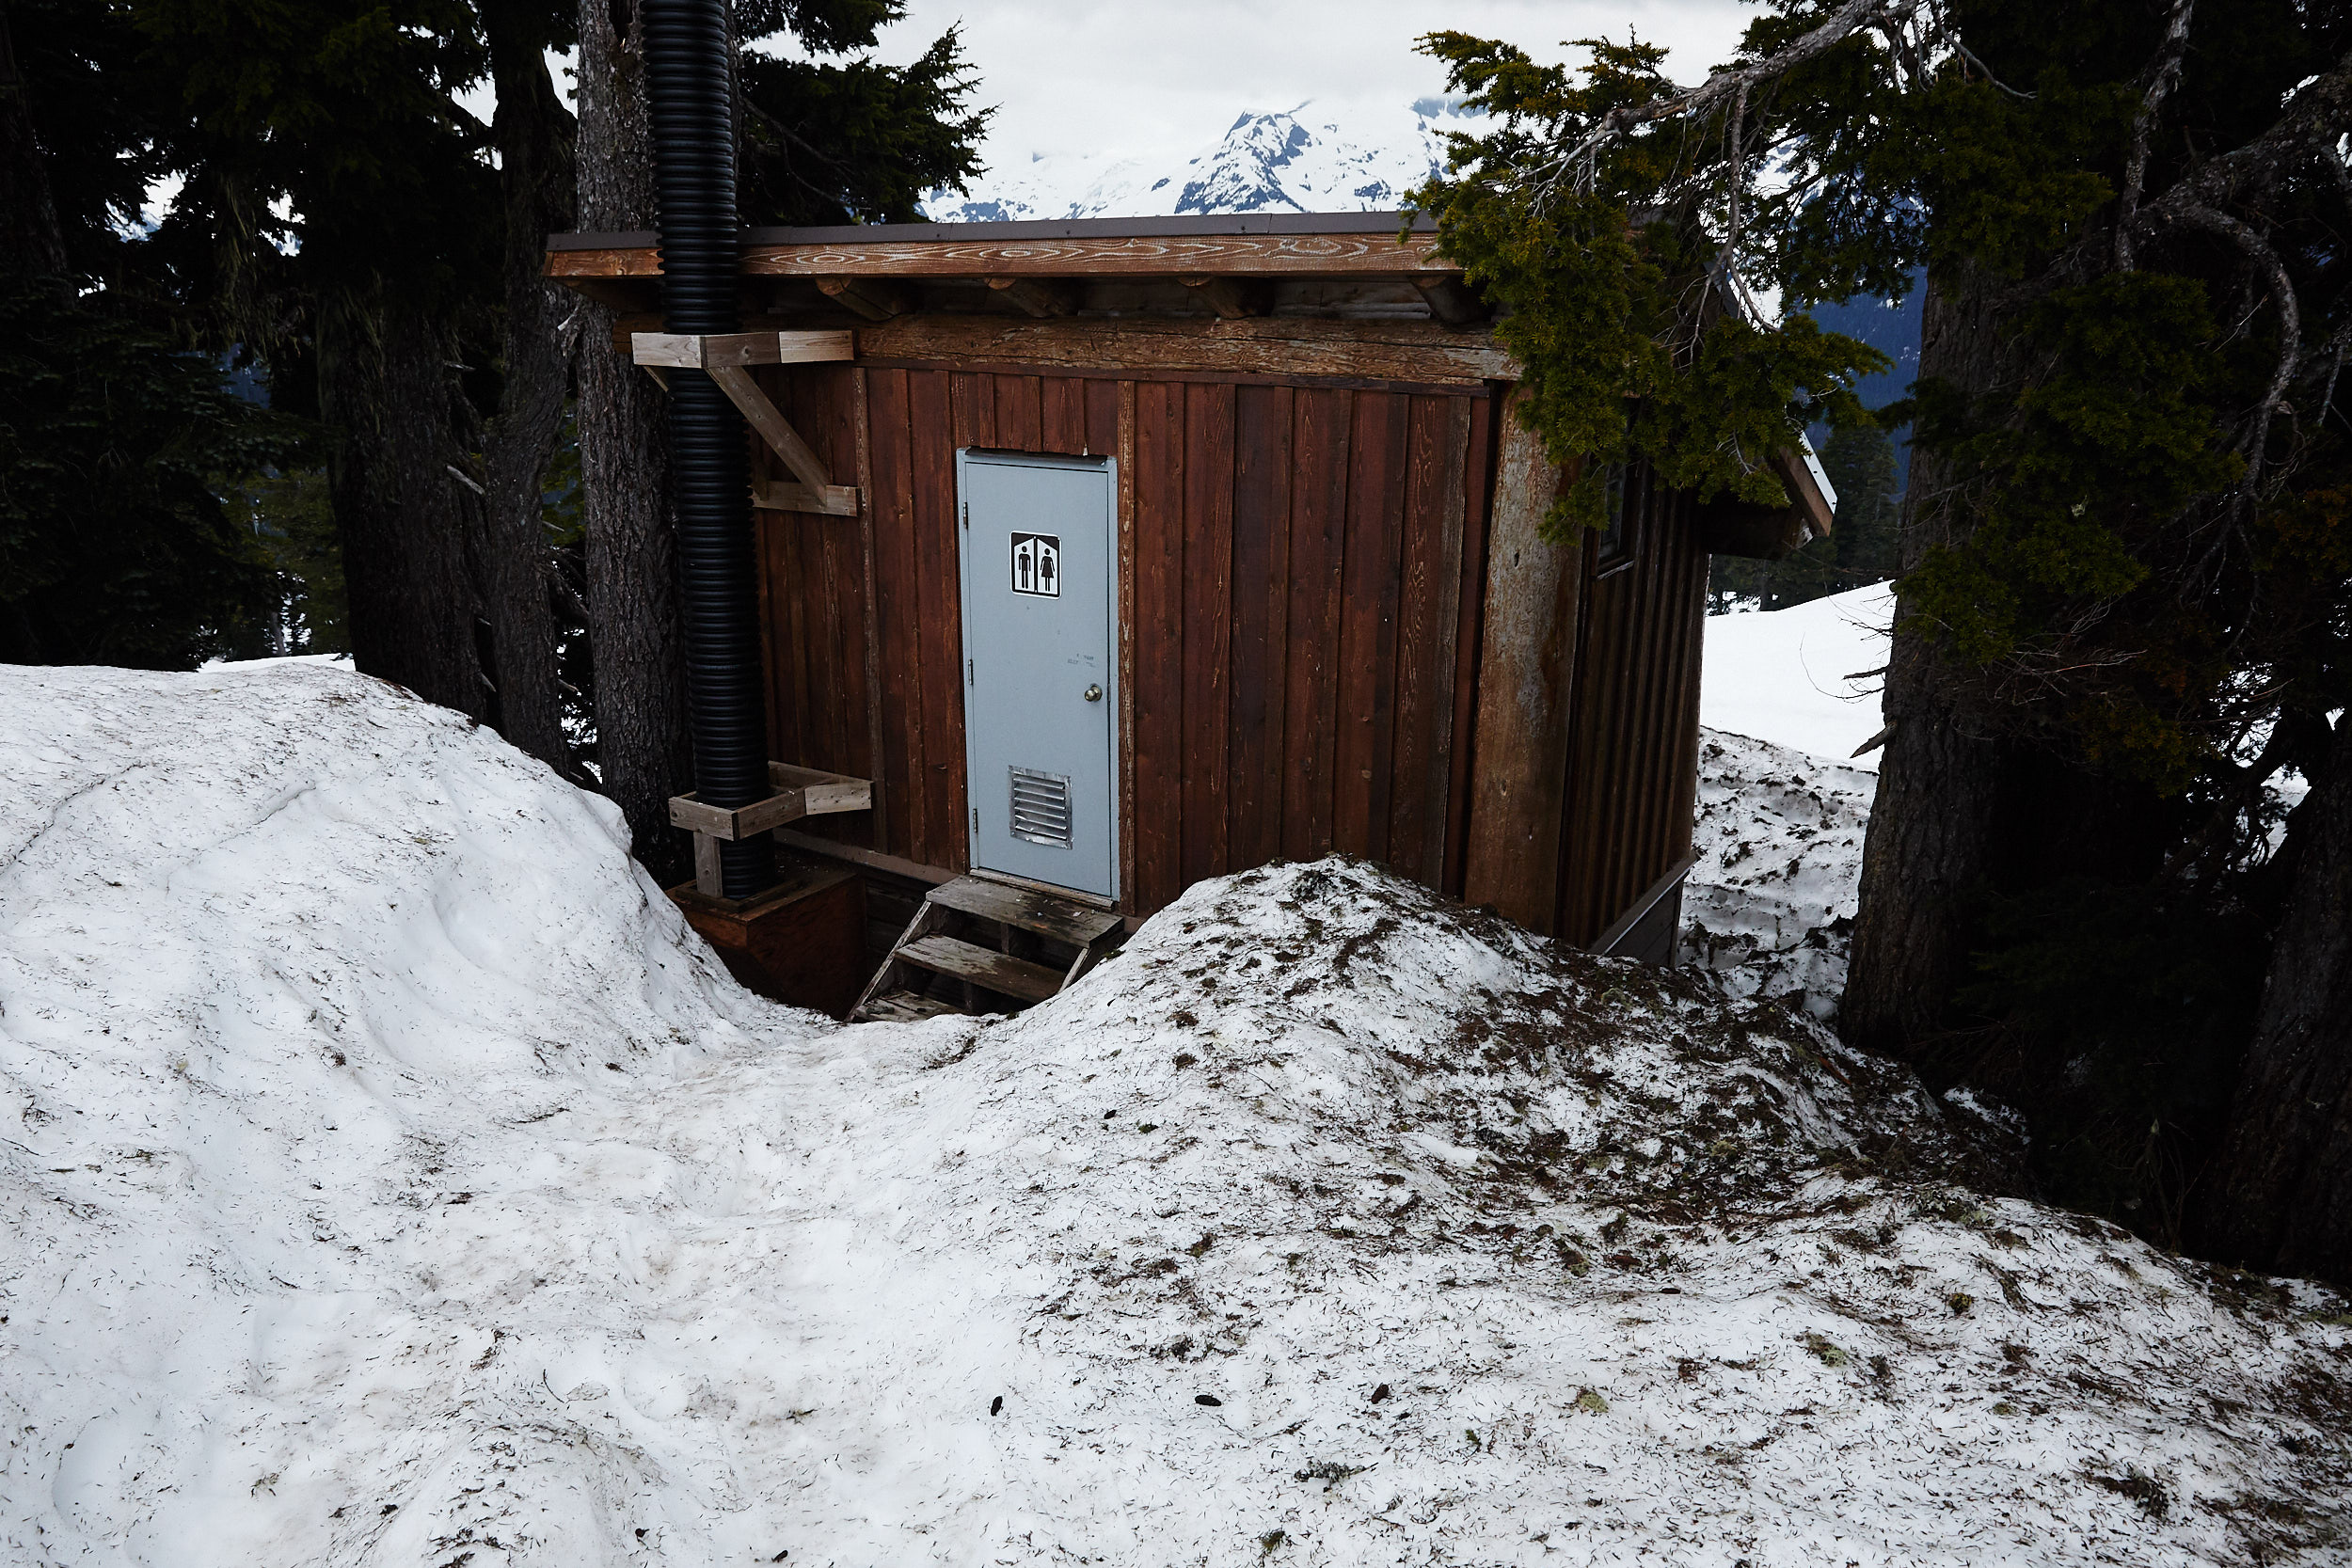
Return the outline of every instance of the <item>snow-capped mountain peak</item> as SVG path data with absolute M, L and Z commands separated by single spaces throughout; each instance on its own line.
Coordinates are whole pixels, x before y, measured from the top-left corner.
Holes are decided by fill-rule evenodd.
M 1173 167 L 1162 161 L 1047 154 L 982 175 L 969 196 L 936 195 L 926 210 L 935 221 L 998 221 L 1230 213 L 1393 211 L 1406 204 L 1408 193 L 1442 166 L 1445 130 L 1465 127 L 1457 102 L 1423 98 L 1385 126 L 1352 121 L 1346 129 L 1303 103 L 1292 111 L 1242 113 L 1216 141 Z

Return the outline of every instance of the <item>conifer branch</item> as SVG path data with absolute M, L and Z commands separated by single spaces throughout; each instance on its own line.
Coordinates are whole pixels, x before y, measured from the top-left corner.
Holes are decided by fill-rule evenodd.
M 2203 206 L 2186 206 L 2172 214 L 2173 221 L 2217 234 L 2236 245 L 2262 275 L 2280 316 L 2280 358 L 2264 400 L 2251 416 L 2251 434 L 2247 445 L 2248 470 L 2240 493 L 2249 499 L 2258 493 L 2270 425 L 2293 378 L 2300 357 L 2300 307 L 2294 282 L 2281 260 L 2263 236 L 2248 224 L 2229 214 Z
M 2174 0 L 2154 73 L 2135 121 L 2121 199 L 2116 239 L 2116 264 L 2121 271 L 2134 269 L 2133 226 L 2142 193 L 2154 127 L 2161 106 L 2180 78 L 2195 0 Z
M 1749 90 L 1812 60 L 1867 25 L 1878 24 L 1894 31 L 1916 10 L 1921 0 L 1848 0 L 1827 21 L 1786 47 L 1746 64 L 1721 70 L 1686 93 L 1611 109 L 1572 147 L 1553 161 L 1538 183 L 1548 183 L 1581 168 L 1585 185 L 1590 183 L 1599 152 L 1643 126 L 1661 121 L 1705 115 L 1728 98 L 1743 103 Z

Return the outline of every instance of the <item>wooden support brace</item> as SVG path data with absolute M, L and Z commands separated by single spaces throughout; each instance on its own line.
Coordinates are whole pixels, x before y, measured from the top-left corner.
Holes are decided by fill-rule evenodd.
M 1413 274 L 1409 280 L 1422 295 L 1434 317 L 1447 326 L 1465 327 L 1485 323 L 1493 313 L 1486 302 L 1455 273 Z
M 825 515 L 854 516 L 860 515 L 861 492 L 857 487 L 833 484 L 815 489 L 798 483 L 776 482 L 753 484 L 753 504 L 756 509 L 817 514 Z
M 739 367 L 719 367 L 707 372 L 741 412 L 749 423 L 803 483 L 816 491 L 830 487 L 832 480 L 818 458 L 754 381 L 749 372 Z
M 713 370 L 720 367 L 848 361 L 854 357 L 853 333 L 837 329 L 819 331 L 784 331 L 704 335 L 640 332 L 631 334 L 632 356 L 637 364 Z
M 844 308 L 867 320 L 882 322 L 912 311 L 913 302 L 910 293 L 885 278 L 847 277 L 820 277 L 816 280 L 819 291 Z
M 1077 291 L 1068 283 L 1057 280 L 1021 277 L 990 277 L 985 279 L 988 287 L 1031 316 L 1042 319 L 1067 316 L 1076 312 Z
M 1182 276 L 1177 280 L 1208 305 L 1222 319 L 1245 319 L 1266 314 L 1266 289 L 1255 282 L 1224 276 Z
M 856 516 L 863 499 L 857 487 L 834 484 L 822 463 L 752 378 L 747 365 L 834 362 L 853 358 L 854 336 L 848 329 L 701 335 L 632 332 L 632 357 L 668 389 L 664 367 L 701 368 L 729 398 L 762 439 L 790 468 L 800 483 L 755 487 L 755 505 L 770 509 Z
M 871 782 L 770 761 L 767 770 L 774 792 L 766 799 L 742 807 L 728 809 L 707 804 L 691 794 L 674 797 L 668 801 L 672 825 L 695 833 L 696 890 L 711 897 L 723 897 L 718 843 L 740 841 L 806 816 L 869 809 L 872 790 Z

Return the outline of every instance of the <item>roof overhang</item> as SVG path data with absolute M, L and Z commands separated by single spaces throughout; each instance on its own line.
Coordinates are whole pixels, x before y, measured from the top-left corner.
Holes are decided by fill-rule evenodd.
M 1196 310 L 1236 319 L 1275 309 L 1411 312 L 1460 328 L 1485 323 L 1490 311 L 1463 285 L 1460 268 L 1438 256 L 1438 235 L 1429 216 L 1391 212 L 755 229 L 742 232 L 741 272 L 748 285 L 815 287 L 837 306 L 870 320 L 970 305 L 935 297 L 940 289 L 986 287 L 996 301 L 1029 315 L 1057 315 L 1098 307 L 1088 291 L 1125 290 L 1108 308 L 1127 313 Z M 651 309 L 646 284 L 661 273 L 656 234 L 642 232 L 557 234 L 548 239 L 545 275 L 626 309 Z

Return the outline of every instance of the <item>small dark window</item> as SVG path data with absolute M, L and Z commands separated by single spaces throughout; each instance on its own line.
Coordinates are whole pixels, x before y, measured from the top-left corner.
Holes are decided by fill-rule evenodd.
M 1640 548 L 1640 528 L 1646 506 L 1649 474 L 1646 464 L 1613 464 L 1606 472 L 1605 520 L 1598 541 L 1596 571 L 1606 573 L 1629 564 Z

